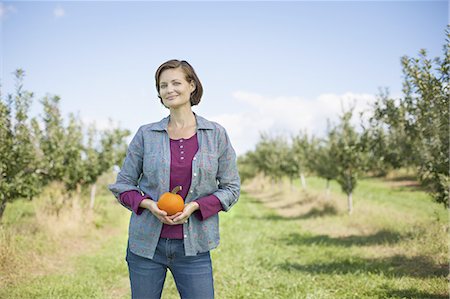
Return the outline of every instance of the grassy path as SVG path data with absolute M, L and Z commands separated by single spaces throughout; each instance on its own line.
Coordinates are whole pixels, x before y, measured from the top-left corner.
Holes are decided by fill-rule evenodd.
M 431 225 L 428 232 L 421 226 L 402 225 L 402 219 L 387 220 L 379 217 L 364 217 L 372 214 L 348 216 L 339 213 L 311 214 L 301 217 L 285 218 L 265 206 L 253 196 L 243 193 L 239 202 L 230 212 L 221 214 L 221 245 L 212 252 L 216 292 L 217 298 L 293 298 L 448 298 L 448 268 L 440 265 L 432 255 L 442 250 L 442 245 L 422 243 L 447 242 L 436 238 L 447 238 L 447 234 L 438 231 Z M 67 267 L 21 282 L 0 290 L 0 298 L 130 298 L 127 267 L 124 261 L 129 213 L 106 196 L 105 201 L 109 203 L 105 211 L 107 225 L 86 237 L 86 242 L 94 242 L 97 246 L 88 250 L 78 248 L 79 252 L 72 255 L 66 262 Z M 168 275 L 163 294 L 164 299 L 178 298 L 172 277 Z M 402 215 L 398 203 L 386 204 L 376 201 L 368 209 L 381 205 L 384 213 L 391 211 L 396 215 Z M 429 224 L 422 208 L 417 213 L 420 225 Z M 405 220 L 405 224 L 414 222 L 413 208 L 410 204 L 406 209 L 411 218 Z M 399 223 L 397 229 L 392 223 Z M 358 230 L 354 227 L 367 228 Z M 428 215 L 432 222 L 432 215 Z
M 238 208 L 231 214 L 223 219 L 222 246 L 214 252 L 218 298 L 447 298 L 447 281 L 445 275 L 448 271 L 437 266 L 426 256 L 413 257 L 396 253 L 392 254 L 382 252 L 385 247 L 407 245 L 412 240 L 408 237 L 387 232 L 377 233 L 366 236 L 342 237 L 331 237 L 325 234 L 319 234 L 303 229 L 303 225 L 318 220 L 306 218 L 288 219 L 280 217 L 272 211 L 262 207 L 261 204 L 244 195 Z M 416 271 L 421 266 L 428 268 L 423 271 Z M 417 262 L 419 267 L 410 267 Z

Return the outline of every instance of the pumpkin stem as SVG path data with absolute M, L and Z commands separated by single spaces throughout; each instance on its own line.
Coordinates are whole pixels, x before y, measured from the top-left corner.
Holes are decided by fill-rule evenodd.
M 171 192 L 171 193 L 176 194 L 180 191 L 182 190 L 182 186 L 176 186 Z

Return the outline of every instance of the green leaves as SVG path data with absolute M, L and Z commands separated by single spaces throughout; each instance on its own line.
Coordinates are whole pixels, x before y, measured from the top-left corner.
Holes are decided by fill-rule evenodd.
M 0 100 L 0 175 L 0 218 L 6 206 L 6 202 L 19 197 L 29 198 L 30 199 L 41 190 L 38 169 L 39 162 L 36 153 L 36 144 L 33 136 L 31 132 L 31 126 L 28 117 L 28 112 L 33 98 L 33 94 L 23 89 L 23 81 L 24 71 L 20 69 L 15 72 L 16 88 L 14 95 L 8 95 L 6 101 Z
M 347 193 L 348 199 L 348 210 L 350 214 L 352 211 L 352 192 L 356 187 L 359 176 L 365 171 L 368 158 L 367 151 L 365 150 L 363 134 L 357 132 L 351 123 L 351 121 L 353 114 L 353 107 L 343 113 L 340 118 L 338 125 L 332 128 L 328 135 L 328 139 L 330 150 L 332 154 L 330 161 L 335 169 L 335 178 L 341 187 L 343 192 Z
M 70 114 L 66 126 L 60 111 L 59 105 L 61 100 L 58 96 L 46 96 L 40 101 L 43 107 L 43 113 L 40 120 L 34 118 L 30 120 L 28 115 L 34 94 L 23 89 L 23 80 L 26 73 L 19 68 L 15 73 L 16 81 L 16 89 L 14 94 L 8 95 L 6 101 L 0 96 L 0 218 L 5 208 L 6 203 L 23 197 L 31 199 L 41 191 L 42 187 L 53 181 L 59 181 L 65 184 L 67 191 L 79 190 L 79 187 L 94 184 L 99 176 L 114 165 L 118 165 L 125 155 L 126 147 L 125 139 L 131 132 L 110 125 L 110 130 L 98 131 L 94 126 L 90 126 L 87 133 L 78 115 Z
M 412 166 L 417 168 L 420 181 L 429 191 L 435 200 L 449 207 L 448 185 L 449 177 L 449 82 L 450 48 L 449 44 L 450 28 L 448 26 L 446 43 L 443 48 L 443 59 L 438 57 L 433 59 L 428 58 L 426 50 L 420 50 L 418 58 L 402 57 L 401 61 L 404 78 L 403 89 L 404 96 L 397 100 L 390 99 L 387 94 L 382 94 L 375 106 L 375 110 L 372 119 L 372 130 L 384 131 L 384 138 L 376 141 L 383 143 L 385 149 L 384 154 L 380 152 L 378 156 L 384 156 L 387 165 L 396 168 L 404 166 Z

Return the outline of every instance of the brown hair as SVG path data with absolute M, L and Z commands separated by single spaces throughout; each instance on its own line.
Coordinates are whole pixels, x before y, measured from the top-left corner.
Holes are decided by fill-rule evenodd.
M 158 68 L 155 74 L 156 88 L 158 92 L 158 97 L 163 105 L 164 105 L 163 101 L 159 94 L 160 93 L 159 82 L 160 76 L 163 71 L 169 69 L 181 68 L 184 72 L 186 81 L 190 82 L 194 81 L 195 86 L 195 90 L 191 93 L 190 100 L 191 106 L 197 105 L 200 101 L 203 93 L 203 89 L 202 85 L 193 68 L 187 61 L 183 60 L 178 60 L 174 59 L 165 62 Z

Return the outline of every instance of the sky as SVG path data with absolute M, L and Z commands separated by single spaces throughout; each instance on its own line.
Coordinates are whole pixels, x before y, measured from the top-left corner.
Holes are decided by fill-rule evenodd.
M 262 132 L 289 136 L 305 130 L 310 134 L 321 136 L 325 135 L 328 119 L 335 123 L 343 109 L 355 105 L 355 112 L 368 111 L 380 88 L 389 88 L 392 97 L 402 96 L 402 74 L 400 58 L 405 55 L 416 58 L 420 49 L 426 49 L 431 57 L 442 56 L 442 47 L 445 42 L 445 30 L 449 20 L 449 1 L 370 1 L 210 2 L 148 2 L 99 2 L 81 1 L 77 2 L 3 1 L 0 5 L 0 62 L 2 95 L 14 92 L 14 71 L 19 68 L 25 70 L 24 88 L 35 93 L 30 115 L 39 116 L 42 112 L 42 106 L 39 102 L 45 95 L 57 95 L 61 97 L 61 109 L 64 116 L 76 112 L 86 124 L 95 123 L 101 130 L 114 125 L 131 130 L 133 136 L 141 125 L 158 121 L 170 113 L 160 104 L 155 87 L 154 74 L 159 65 L 170 59 L 186 59 L 195 69 L 205 90 L 200 105 L 192 107 L 194 112 L 225 127 L 238 156 L 253 149 Z

